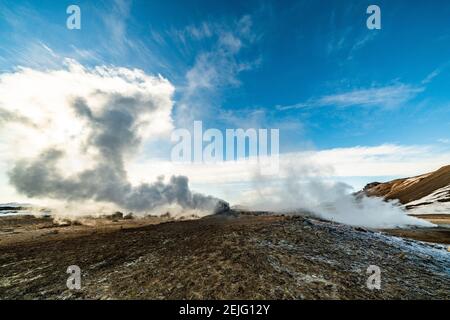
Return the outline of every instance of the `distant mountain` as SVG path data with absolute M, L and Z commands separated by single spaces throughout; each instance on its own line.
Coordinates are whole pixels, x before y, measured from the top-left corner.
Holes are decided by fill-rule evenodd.
M 450 214 L 450 165 L 441 168 L 433 172 L 414 177 L 398 179 L 383 183 L 375 182 L 366 185 L 362 192 L 370 196 L 374 196 L 383 197 L 388 200 L 396 199 L 408 209 L 411 214 Z
M 13 202 L 11 203 L 0 203 L 0 215 L 4 215 L 15 214 L 19 212 L 26 212 L 24 211 L 30 209 L 31 205 L 29 204 Z
M 32 204 L 24 203 L 10 202 L 12 203 L 0 203 L 0 207 L 15 207 L 13 208 L 22 207 L 30 207 L 31 205 Z

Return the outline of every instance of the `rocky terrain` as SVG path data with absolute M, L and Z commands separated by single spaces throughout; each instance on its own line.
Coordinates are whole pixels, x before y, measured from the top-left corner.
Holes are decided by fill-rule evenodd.
M 433 172 L 414 177 L 398 179 L 383 183 L 375 182 L 369 184 L 364 188 L 363 192 L 370 196 L 374 196 L 383 197 L 388 200 L 398 200 L 412 214 L 450 214 L 450 166 L 445 166 Z
M 393 200 L 398 201 L 403 208 L 408 211 L 408 214 L 427 220 L 435 224 L 435 228 L 394 229 L 389 231 L 391 234 L 423 241 L 444 243 L 445 244 L 450 244 L 450 166 L 444 166 L 436 171 L 413 177 L 398 179 L 386 182 L 375 182 L 367 184 L 363 190 L 356 194 L 365 194 L 369 196 L 383 197 L 387 200 Z
M 94 223 L 68 223 L 58 224 L 48 217 L 40 218 L 13 216 L 0 218 L 0 299 L 450 299 L 450 254 L 444 245 L 426 243 L 395 237 L 379 231 L 352 227 L 303 216 L 288 216 L 254 213 L 232 212 L 188 221 L 173 221 L 169 218 L 122 219 L 104 219 Z M 67 266 L 78 265 L 82 273 L 81 290 L 69 290 L 66 286 Z M 381 290 L 371 290 L 366 286 L 368 265 L 377 265 L 381 270 Z

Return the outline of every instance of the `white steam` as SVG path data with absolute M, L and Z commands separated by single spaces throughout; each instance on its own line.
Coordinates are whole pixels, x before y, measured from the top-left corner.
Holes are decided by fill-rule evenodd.
M 8 172 L 9 182 L 20 193 L 30 198 L 59 200 L 65 203 L 76 203 L 81 207 L 83 203 L 108 203 L 120 208 L 137 212 L 146 212 L 174 206 L 189 210 L 214 211 L 220 200 L 190 191 L 187 176 L 173 176 L 167 180 L 161 177 L 154 181 L 134 185 L 129 182 L 127 169 L 129 164 L 139 152 L 143 142 L 151 139 L 167 137 L 172 130 L 173 86 L 169 81 L 159 76 L 146 75 L 142 70 L 103 66 L 94 68 L 86 68 L 72 60 L 66 60 L 67 68 L 59 70 L 39 70 L 20 68 L 14 72 L 0 75 L 0 129 L 1 161 L 9 164 Z M 148 173 L 142 172 L 143 182 Z
M 249 200 L 244 204 L 258 210 L 284 212 L 308 212 L 328 220 L 351 225 L 375 228 L 392 228 L 410 226 L 417 226 L 430 227 L 434 225 L 422 219 L 409 216 L 396 202 L 387 202 L 380 198 L 369 197 L 362 195 L 355 196 L 351 193 L 352 188 L 344 183 L 329 181 L 324 177 L 332 175 L 332 167 L 318 166 L 310 163 L 301 165 L 291 165 L 279 168 L 281 179 L 277 181 L 269 180 L 259 175 L 254 181 L 254 191 L 247 195 Z

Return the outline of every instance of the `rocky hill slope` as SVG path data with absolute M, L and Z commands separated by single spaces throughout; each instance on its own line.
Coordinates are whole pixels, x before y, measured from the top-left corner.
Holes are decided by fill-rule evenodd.
M 362 191 L 369 196 L 378 196 L 390 200 L 396 199 L 408 209 L 411 214 L 450 214 L 450 165 L 441 168 L 433 172 L 414 177 L 398 179 L 383 183 L 376 182 L 368 184 Z

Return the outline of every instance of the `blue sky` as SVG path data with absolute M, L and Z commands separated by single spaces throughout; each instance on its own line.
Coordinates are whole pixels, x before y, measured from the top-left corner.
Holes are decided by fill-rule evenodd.
M 280 152 L 285 153 L 311 149 L 322 150 L 339 148 L 374 147 L 387 144 L 405 146 L 431 146 L 436 150 L 449 150 L 450 108 L 450 3 L 446 1 L 302 1 L 206 1 L 201 0 L 165 1 L 64 1 L 46 0 L 40 1 L 0 0 L 0 71 L 9 72 L 20 66 L 42 69 L 60 67 L 64 58 L 73 58 L 86 66 L 107 65 L 141 69 L 150 74 L 160 74 L 175 86 L 174 118 L 178 126 L 186 126 L 190 120 L 203 120 L 205 127 L 224 128 L 248 127 L 280 128 Z M 82 30 L 67 30 L 66 25 L 66 8 L 73 3 L 81 7 Z M 381 8 L 382 30 L 369 30 L 366 26 L 366 8 L 375 3 Z M 152 144 L 153 153 L 163 158 L 169 151 L 161 145 L 156 151 Z
M 201 102 L 221 111 L 224 120 L 216 124 L 216 114 L 202 118 L 211 127 L 229 126 L 227 111 L 236 111 L 238 117 L 251 117 L 261 125 L 285 127 L 281 145 L 283 150 L 293 150 L 311 145 L 319 149 L 384 143 L 429 144 L 448 137 L 450 122 L 448 87 L 450 51 L 450 4 L 444 1 L 438 2 L 378 1 L 382 14 L 382 30 L 368 30 L 365 23 L 368 16 L 365 11 L 370 1 L 195 1 L 128 1 L 114 3 L 113 1 L 9 1 L 1 0 L 0 35 L 2 39 L 0 69 L 8 70 L 20 64 L 44 67 L 52 61 L 37 52 L 34 62 L 31 54 L 39 44 L 44 44 L 59 54 L 76 58 L 88 65 L 107 64 L 139 68 L 151 73 L 159 73 L 181 88 L 186 85 L 186 73 L 195 66 L 196 59 L 202 54 L 217 50 L 218 32 L 229 32 L 242 42 L 242 48 L 224 58 L 222 68 L 236 69 L 236 64 L 244 64 L 243 70 L 221 70 L 227 75 L 213 83 L 217 87 L 202 91 Z M 328 96 L 358 92 L 362 96 L 372 94 L 387 87 L 393 88 L 384 97 L 372 104 L 364 100 L 348 105 L 333 100 L 308 107 L 301 106 Z M 79 4 L 82 14 L 82 30 L 65 29 L 66 9 L 69 4 Z M 249 35 L 239 34 L 239 20 L 249 19 Z M 212 63 L 222 58 L 212 58 Z

